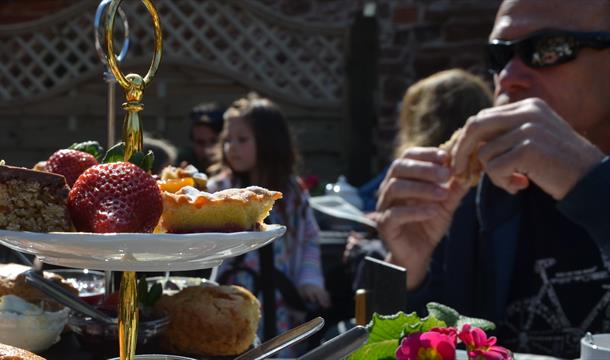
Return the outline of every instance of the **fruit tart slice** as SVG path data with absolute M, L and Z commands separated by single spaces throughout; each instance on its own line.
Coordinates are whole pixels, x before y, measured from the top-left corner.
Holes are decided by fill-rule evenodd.
M 187 186 L 174 193 L 163 191 L 163 211 L 158 230 L 162 232 L 177 233 L 218 232 L 230 232 L 260 230 L 263 221 L 268 215 L 275 201 L 282 198 L 282 193 L 255 186 L 238 189 L 229 189 L 213 193 L 206 192 Z

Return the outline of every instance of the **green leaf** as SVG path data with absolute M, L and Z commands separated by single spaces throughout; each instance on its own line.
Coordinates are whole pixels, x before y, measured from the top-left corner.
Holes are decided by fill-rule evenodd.
M 434 328 L 443 328 L 447 327 L 447 324 L 443 321 L 438 319 L 434 316 L 433 315 L 429 315 L 428 317 L 422 318 L 419 324 L 419 327 L 416 332 L 426 332 Z
M 429 314 L 439 320 L 443 321 L 447 325 L 445 326 L 453 327 L 457 326 L 457 323 L 460 316 L 458 312 L 454 309 L 448 306 L 435 302 L 431 302 L 426 305 Z
M 392 339 L 374 343 L 365 345 L 350 355 L 348 359 L 351 360 L 392 360 L 396 359 L 395 354 L 397 349 L 399 345 L 398 339 Z
M 387 316 L 374 313 L 371 321 L 367 327 L 369 334 L 368 343 L 372 343 L 391 339 L 398 340 L 400 337 L 404 329 L 409 327 L 418 326 L 421 320 L 416 313 L 405 314 L 403 311 L 396 314 Z
M 421 320 L 416 313 L 406 314 L 402 311 L 394 315 L 385 316 L 374 313 L 371 322 L 366 326 L 369 333 L 369 337 L 367 343 L 349 357 L 350 360 L 386 359 L 394 359 L 395 352 L 399 344 L 399 340 L 403 333 L 407 332 L 412 328 L 419 328 L 421 324 Z
M 76 143 L 72 144 L 68 149 L 71 149 L 81 151 L 88 153 L 92 155 L 99 161 L 103 157 L 104 153 L 104 148 L 96 141 L 84 141 L 86 142 Z
M 161 298 L 163 290 L 162 286 L 160 283 L 156 283 L 152 285 L 152 286 L 149 290 L 145 305 L 151 307 Z
M 137 283 L 137 292 L 138 302 L 143 303 L 143 300 L 147 298 L 148 292 L 148 285 L 146 281 L 145 277 L 141 277 Z
M 102 161 L 102 163 L 110 163 L 124 161 L 125 145 L 123 142 L 119 142 L 108 150 Z
M 484 319 L 476 318 L 469 317 L 460 315 L 460 316 L 457 323 L 457 328 L 460 329 L 466 324 L 470 324 L 473 328 L 474 327 L 480 328 L 485 331 L 490 331 L 495 329 L 496 327 L 494 323 L 490 321 Z
M 143 152 L 138 152 L 133 154 L 129 160 L 129 162 L 141 168 L 146 171 L 151 171 L 154 160 L 154 155 L 153 153 L 150 149 L 146 155 L 145 156 Z
M 154 154 L 150 149 L 147 154 L 144 157 L 143 163 L 142 164 L 142 168 L 146 171 L 151 171 L 153 164 L 155 159 Z

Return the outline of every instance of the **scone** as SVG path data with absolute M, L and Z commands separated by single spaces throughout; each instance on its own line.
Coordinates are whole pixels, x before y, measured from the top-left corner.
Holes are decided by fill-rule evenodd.
M 468 166 L 465 172 L 459 174 L 455 174 L 454 178 L 461 183 L 471 184 L 469 186 L 476 186 L 480 179 L 482 171 L 482 166 L 478 159 L 478 151 L 476 150 L 471 154 L 470 154 Z M 452 151 L 456 144 L 462 133 L 462 128 L 455 131 L 449 140 L 439 146 L 440 149 L 447 151 L 451 156 Z
M 160 229 L 169 233 L 222 232 L 229 232 L 258 230 L 271 209 L 275 201 L 282 197 L 282 193 L 255 186 L 238 189 L 229 189 L 213 193 L 209 193 L 187 186 L 174 193 L 163 191 L 163 211 L 160 221 Z
M 11 346 L 0 343 L 0 360 L 45 360 L 45 358 L 36 355 L 26 350 Z
M 172 296 L 165 295 L 155 304 L 155 309 L 168 312 L 170 319 L 170 325 L 162 335 L 161 344 L 166 351 L 196 355 L 215 356 L 224 356 L 237 355 L 248 349 L 254 340 L 260 316 L 260 306 L 258 300 L 247 290 L 238 286 L 227 286 L 205 285 L 197 287 L 189 287 Z

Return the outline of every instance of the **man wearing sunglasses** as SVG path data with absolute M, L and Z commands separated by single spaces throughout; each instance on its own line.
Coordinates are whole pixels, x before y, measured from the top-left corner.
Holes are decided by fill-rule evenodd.
M 456 307 L 461 313 L 488 318 L 497 323 L 501 343 L 516 351 L 547 354 L 571 358 L 578 357 L 579 341 L 585 331 L 610 333 L 610 160 L 607 156 L 610 152 L 610 0 L 505 0 L 500 7 L 487 47 L 495 84 L 495 106 L 469 119 L 450 154 L 437 148 L 413 148 L 395 161 L 380 189 L 378 229 L 391 253 L 391 261 L 407 268 L 410 305 L 419 310 L 427 301 L 438 301 Z M 475 189 L 452 179 L 466 172 L 473 154 L 483 167 L 484 175 Z

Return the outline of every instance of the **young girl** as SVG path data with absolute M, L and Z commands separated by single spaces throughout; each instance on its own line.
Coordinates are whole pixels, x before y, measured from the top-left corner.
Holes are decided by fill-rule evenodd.
M 223 170 L 208 183 L 209 191 L 216 191 L 231 187 L 242 187 L 255 185 L 282 192 L 284 197 L 276 203 L 267 221 L 287 226 L 286 234 L 272 243 L 272 255 L 275 266 L 274 277 L 276 302 L 275 307 L 276 333 L 282 333 L 302 321 L 303 311 L 294 311 L 294 297 L 326 309 L 330 304 L 329 296 L 325 289 L 320 262 L 320 253 L 318 241 L 319 229 L 308 203 L 308 194 L 294 171 L 297 156 L 287 124 L 277 106 L 267 99 L 252 94 L 233 103 L 224 115 L 225 122 L 221 137 L 222 150 L 221 165 Z M 258 257 L 265 252 L 254 251 L 237 258 L 225 261 L 218 272 L 220 281 L 244 286 L 257 293 L 261 300 L 261 290 L 269 279 L 260 277 L 260 269 L 267 265 Z M 270 311 L 269 304 L 262 309 Z M 265 331 L 265 337 L 272 335 Z M 268 320 L 270 314 L 264 314 Z

